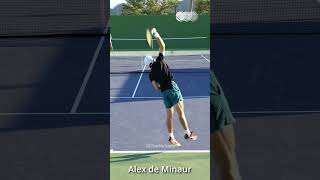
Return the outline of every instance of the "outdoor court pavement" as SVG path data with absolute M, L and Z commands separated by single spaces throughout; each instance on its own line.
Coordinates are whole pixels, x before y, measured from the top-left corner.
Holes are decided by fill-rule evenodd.
M 153 89 L 149 79 L 148 72 L 142 73 L 127 73 L 111 74 L 110 85 L 111 107 L 111 141 L 110 148 L 116 151 L 133 151 L 156 150 L 173 150 L 168 146 L 168 133 L 166 127 L 166 114 L 164 105 L 160 93 Z M 185 110 L 190 128 L 198 134 L 199 138 L 196 142 L 185 141 L 183 137 L 184 133 L 182 128 L 179 123 L 178 118 L 175 113 L 174 120 L 175 135 L 182 145 L 178 150 L 209 150 L 210 131 L 209 92 L 209 55 L 206 56 L 207 60 L 199 55 L 200 59 L 207 63 L 207 72 L 174 72 L 175 81 L 179 86 L 184 97 Z
M 0 50 L 1 58 L 0 65 L 1 69 L 0 74 L 0 130 L 25 128 L 30 127 L 42 127 L 38 124 L 47 125 L 54 119 L 54 124 L 58 124 L 56 118 L 65 118 L 78 119 L 79 123 L 83 122 L 82 117 L 87 116 L 102 116 L 106 116 L 107 112 L 107 105 L 100 97 L 107 98 L 106 88 L 106 84 L 102 74 L 106 72 L 107 68 L 105 60 L 107 56 L 105 38 L 97 37 L 69 37 L 25 38 L 6 38 L 0 39 Z M 48 117 L 47 122 L 43 121 L 44 117 Z M 92 119 L 92 124 L 96 121 Z
M 61 37 L 40 37 L 0 38 L 0 142 L 3 146 L 0 151 L 1 168 L 0 179 L 12 180 L 19 179 L 47 180 L 54 179 L 72 179 L 76 177 L 82 179 L 98 179 L 102 177 L 106 177 L 108 172 L 105 167 L 108 141 L 108 127 L 109 123 L 108 100 L 109 79 L 105 77 L 109 64 L 107 60 L 108 44 L 107 37 L 93 36 L 79 36 Z M 81 171 L 81 177 L 78 176 Z

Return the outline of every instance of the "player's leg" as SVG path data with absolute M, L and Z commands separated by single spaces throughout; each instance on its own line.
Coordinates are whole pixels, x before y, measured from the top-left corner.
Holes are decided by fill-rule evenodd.
M 177 111 L 180 123 L 185 131 L 185 139 L 196 140 L 197 138 L 197 137 L 194 133 L 189 130 L 189 128 L 185 113 L 184 109 L 184 105 L 183 101 L 179 101 L 176 105 L 175 103 L 176 112 Z
M 185 113 L 184 108 L 183 98 L 180 90 L 177 84 L 173 81 L 171 82 L 173 87 L 171 91 L 171 95 L 170 95 L 172 102 L 172 104 L 174 104 L 176 111 L 177 111 L 180 123 L 185 131 L 185 139 L 194 140 L 198 139 L 197 138 L 197 137 L 194 133 L 189 130 L 188 124 Z
M 221 129 L 214 132 L 211 136 L 211 144 L 213 145 L 213 149 L 212 149 L 217 166 L 217 171 L 218 169 L 219 174 L 217 174 L 215 179 L 219 179 L 218 175 L 221 177 L 220 179 L 225 180 L 241 180 L 235 149 L 236 147 L 235 142 L 235 138 L 233 126 L 234 125 L 230 124 Z
M 173 116 L 174 110 L 171 106 L 171 108 L 168 108 L 166 109 L 167 113 L 167 120 L 166 122 L 168 131 L 170 136 L 173 136 Z
M 181 102 L 178 102 L 175 106 L 179 119 L 180 123 L 184 130 L 188 130 L 189 129 L 187 120 L 185 114 L 184 109 L 184 105 L 183 101 L 179 101 Z
M 169 108 L 166 108 L 167 115 L 167 119 L 166 122 L 167 128 L 169 135 L 169 143 L 173 145 L 180 146 L 180 144 L 175 138 L 173 132 L 173 117 L 174 111 L 173 107 Z
M 211 71 L 210 96 L 210 114 L 211 124 L 210 122 L 211 130 L 211 139 L 212 151 L 214 155 L 214 158 L 218 172 L 215 174 L 221 176 L 214 179 L 229 180 L 241 180 L 241 178 L 236 156 L 235 149 L 235 136 L 233 126 L 235 120 L 229 107 L 228 102 L 223 92 L 222 88 L 217 79 L 213 71 Z
M 163 100 L 166 110 L 167 116 L 166 120 L 166 124 L 169 135 L 169 143 L 173 145 L 180 146 L 180 143 L 177 141 L 176 140 L 173 133 L 174 128 L 173 127 L 173 117 L 174 111 L 172 101 L 171 103 L 170 92 L 168 91 L 164 91 L 163 93 L 162 91 Z

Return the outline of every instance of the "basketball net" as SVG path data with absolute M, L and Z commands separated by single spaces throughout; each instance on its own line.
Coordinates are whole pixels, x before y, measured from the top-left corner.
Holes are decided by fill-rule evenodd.
M 198 15 L 194 10 L 193 12 L 194 6 L 194 0 L 190 0 L 189 11 L 178 11 L 176 14 L 176 20 L 179 22 L 193 22 L 197 21 L 198 17 Z

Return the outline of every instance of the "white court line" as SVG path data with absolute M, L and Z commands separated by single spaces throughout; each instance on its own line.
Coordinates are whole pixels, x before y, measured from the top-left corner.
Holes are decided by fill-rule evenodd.
M 210 153 L 210 150 L 163 150 L 147 151 L 116 151 L 110 150 L 110 153 L 113 154 L 136 154 L 153 153 Z
M 0 116 L 8 116 L 13 115 L 17 116 L 26 115 L 110 115 L 110 113 L 106 112 L 87 112 L 89 113 L 84 112 L 82 113 L 0 113 Z
M 320 110 L 308 110 L 304 111 L 245 111 L 231 112 L 234 114 L 277 114 L 294 113 L 320 113 Z M 162 99 L 162 97 L 128 97 L 123 96 L 121 97 L 110 97 L 110 99 Z M 208 98 L 209 96 L 209 95 L 207 96 L 187 96 L 183 97 L 186 99 L 190 98 Z
M 146 65 L 144 65 L 144 67 L 140 75 L 139 79 L 137 83 L 134 91 L 132 95 L 132 98 L 134 98 L 139 85 L 144 72 L 146 67 Z
M 104 42 L 105 38 L 104 36 L 102 37 L 101 37 L 98 45 L 96 49 L 93 57 L 90 64 L 89 68 L 81 86 L 78 93 L 71 110 L 70 112 L 73 113 L 75 113 L 77 110 L 83 95 L 84 91 L 86 87 L 92 72 L 96 62 L 102 46 Z
M 202 53 L 201 55 L 206 61 L 210 63 L 210 60 L 206 58 Z
M 164 40 L 187 40 L 202 39 L 206 39 L 209 37 L 181 37 L 179 38 L 161 38 Z M 147 39 L 137 38 L 131 38 L 133 39 L 125 38 L 113 38 L 113 40 L 118 41 L 144 41 Z M 151 40 L 155 40 L 157 39 L 153 39 Z
M 110 99 L 162 99 L 162 97 L 158 96 L 160 97 L 131 97 L 133 96 L 129 97 L 130 96 L 126 97 L 110 97 Z M 209 95 L 207 96 L 184 96 L 184 98 L 208 98 L 209 96 Z
M 246 111 L 248 112 L 243 111 L 245 112 L 233 112 L 231 113 L 238 114 L 278 114 L 293 113 L 320 113 L 320 111 Z
M 152 52 L 148 51 L 146 51 L 142 54 L 122 54 L 118 52 L 111 52 L 110 55 L 111 61 L 113 57 L 142 57 L 149 53 L 150 54 L 154 52 L 150 51 Z M 170 50 L 169 52 L 166 52 L 166 58 L 186 56 L 197 56 L 206 55 L 210 55 L 209 51 L 208 53 L 188 53 L 184 52 L 180 54 L 179 53 L 178 51 L 177 54 L 170 54 Z M 136 53 L 138 52 L 134 52 L 132 53 Z

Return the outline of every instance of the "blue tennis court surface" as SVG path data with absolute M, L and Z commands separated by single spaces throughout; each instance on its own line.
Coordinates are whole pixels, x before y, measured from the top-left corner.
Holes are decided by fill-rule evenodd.
M 106 90 L 108 86 L 105 74 L 108 70 L 107 55 L 107 45 L 104 37 L 96 36 L 78 36 L 72 37 L 63 36 L 59 37 L 34 37 L 12 38 L 0 38 L 0 143 L 4 145 L 0 150 L 1 168 L 1 179 L 69 179 L 79 175 L 79 171 L 85 172 L 82 179 L 99 179 L 102 175 L 96 172 L 105 172 L 104 166 L 105 162 L 105 146 L 108 133 L 108 124 L 109 116 Z M 93 167 L 100 167 L 93 173 L 85 170 Z M 101 162 L 102 166 L 97 166 L 97 162 Z M 90 155 L 84 157 L 86 153 Z M 64 167 L 69 167 L 67 171 Z
M 142 62 L 143 56 L 126 56 L 122 55 L 116 56 L 111 55 L 110 93 L 111 103 L 111 144 L 110 148 L 117 151 L 140 150 L 168 150 L 168 133 L 166 127 L 166 113 L 160 92 L 156 92 L 153 88 L 149 79 L 149 68 L 144 66 Z M 210 148 L 209 143 L 210 124 L 209 100 L 209 93 L 210 78 L 209 74 L 210 68 L 210 54 L 206 54 L 186 55 L 182 54 L 178 55 L 167 55 L 165 60 L 169 65 L 173 72 L 175 81 L 181 90 L 184 98 L 185 110 L 190 129 L 196 132 L 200 138 L 194 142 L 189 142 L 183 139 L 183 130 L 179 123 L 178 117 L 175 114 L 174 121 L 175 135 L 177 139 L 183 145 L 179 149 L 202 150 L 207 150 Z
M 104 37 L 98 36 L 84 36 L 72 37 L 62 36 L 60 37 L 38 37 L 16 38 L 4 38 L 0 39 L 0 52 L 1 56 L 0 69 L 0 130 L 35 128 L 43 128 L 72 126 L 78 124 L 104 124 L 109 114 L 105 100 L 107 96 L 105 82 L 106 80 L 104 75 L 107 70 L 105 63 L 107 45 Z

